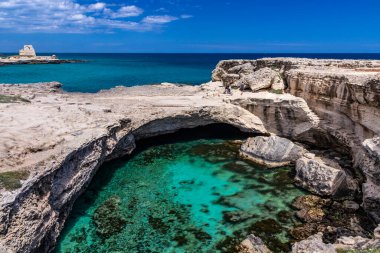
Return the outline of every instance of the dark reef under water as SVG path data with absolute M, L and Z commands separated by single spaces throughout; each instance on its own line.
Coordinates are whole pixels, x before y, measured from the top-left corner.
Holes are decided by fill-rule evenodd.
M 287 252 L 290 248 L 290 229 L 299 223 L 295 218 L 290 204 L 294 198 L 305 194 L 293 185 L 291 168 L 268 169 L 257 167 L 239 158 L 238 153 L 242 136 L 235 130 L 231 131 L 224 126 L 215 126 L 211 129 L 203 128 L 141 141 L 133 155 L 104 165 L 98 172 L 87 190 L 76 202 L 57 244 L 55 252 L 224 252 L 234 252 L 236 246 L 250 233 L 260 236 L 273 252 Z

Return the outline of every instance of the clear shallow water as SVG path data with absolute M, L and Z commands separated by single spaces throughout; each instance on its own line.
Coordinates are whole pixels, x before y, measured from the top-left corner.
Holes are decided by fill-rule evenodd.
M 196 85 L 207 82 L 211 79 L 211 72 L 220 60 L 229 59 L 256 59 L 264 57 L 297 57 L 320 58 L 349 59 L 380 59 L 380 54 L 57 54 L 60 59 L 75 59 L 88 60 L 84 63 L 66 64 L 54 65 L 56 64 L 42 65 L 22 65 L 6 66 L 0 67 L 0 83 L 24 83 L 57 81 L 63 83 L 63 88 L 67 91 L 90 92 L 96 92 L 102 89 L 108 89 L 119 85 L 130 86 L 168 82 L 190 84 Z
M 288 167 L 272 170 L 256 167 L 243 161 L 238 158 L 239 141 L 216 139 L 207 139 L 154 146 L 140 151 L 128 160 L 121 160 L 107 164 L 100 170 L 87 190 L 76 202 L 58 243 L 56 252 L 198 252 L 233 252 L 232 248 L 251 232 L 262 237 L 275 252 L 287 251 L 289 238 L 288 229 L 296 223 L 289 206 L 292 200 L 303 192 L 293 186 Z

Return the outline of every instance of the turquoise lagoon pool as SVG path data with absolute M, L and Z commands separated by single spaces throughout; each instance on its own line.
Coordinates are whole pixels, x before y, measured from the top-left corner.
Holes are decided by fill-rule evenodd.
M 292 184 L 290 168 L 271 169 L 259 168 L 238 158 L 240 140 L 208 139 L 194 140 L 151 146 L 135 152 L 133 156 L 104 165 L 97 174 L 88 189 L 76 202 L 59 240 L 55 252 L 161 252 L 234 252 L 234 246 L 251 233 L 258 235 L 276 252 L 286 252 L 289 248 L 289 238 L 288 229 L 297 223 L 290 206 L 291 200 L 304 193 Z

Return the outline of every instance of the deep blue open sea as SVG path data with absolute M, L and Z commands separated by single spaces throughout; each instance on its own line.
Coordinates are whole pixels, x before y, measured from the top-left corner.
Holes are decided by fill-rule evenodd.
M 91 92 L 96 92 L 102 89 L 107 89 L 119 85 L 130 86 L 168 82 L 197 85 L 211 80 L 211 72 L 220 60 L 229 59 L 256 59 L 264 57 L 296 57 L 319 58 L 346 59 L 380 59 L 380 54 L 56 54 L 61 59 L 79 59 L 88 61 L 83 63 L 52 65 L 22 65 L 6 66 L 0 67 L 0 83 L 23 83 L 57 81 L 62 83 L 64 90 L 68 91 Z

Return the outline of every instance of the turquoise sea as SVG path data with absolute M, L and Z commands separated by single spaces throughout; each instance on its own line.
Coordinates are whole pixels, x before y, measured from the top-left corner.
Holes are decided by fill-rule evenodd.
M 241 143 L 240 139 L 222 138 L 194 138 L 197 134 L 192 131 L 190 139 L 169 141 L 162 137 L 146 143 L 138 143 L 139 148 L 132 156 L 104 165 L 97 174 L 88 189 L 76 202 L 55 250 L 56 253 L 74 253 L 117 252 L 140 253 L 157 252 L 161 253 L 182 252 L 234 252 L 234 246 L 240 243 L 248 234 L 253 233 L 262 237 L 270 248 L 276 252 L 287 252 L 289 248 L 289 228 L 298 223 L 293 215 L 290 204 L 295 197 L 304 194 L 292 184 L 292 170 L 288 168 L 269 169 L 257 167 L 239 158 L 238 151 Z M 176 135 L 184 137 L 183 132 Z
M 75 59 L 86 60 L 87 62 L 82 63 L 55 65 L 24 65 L 6 66 L 0 67 L 0 83 L 23 83 L 57 81 L 63 83 L 63 88 L 67 91 L 92 92 L 96 92 L 102 89 L 107 89 L 120 85 L 129 86 L 170 82 L 197 85 L 211 80 L 211 72 L 220 60 L 229 59 L 256 59 L 264 57 L 298 57 L 321 58 L 350 59 L 380 59 L 380 54 L 56 54 L 60 59 Z M 52 55 L 50 54 L 40 54 L 43 55 Z

